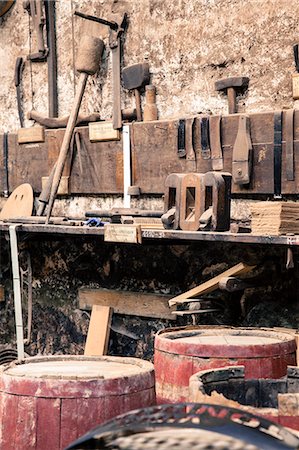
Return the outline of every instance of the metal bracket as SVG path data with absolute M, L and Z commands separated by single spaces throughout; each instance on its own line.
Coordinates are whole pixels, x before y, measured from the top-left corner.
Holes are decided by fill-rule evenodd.
M 249 116 L 241 115 L 239 118 L 238 131 L 236 139 L 233 148 L 232 175 L 234 183 L 241 185 L 247 185 L 250 181 L 252 162 L 252 146 L 250 134 L 250 121 Z

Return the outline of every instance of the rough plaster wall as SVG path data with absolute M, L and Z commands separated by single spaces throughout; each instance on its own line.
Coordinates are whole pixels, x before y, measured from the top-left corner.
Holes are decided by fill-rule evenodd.
M 255 111 L 292 106 L 291 89 L 291 74 L 294 70 L 292 45 L 298 41 L 299 31 L 298 19 L 299 5 L 296 0 L 252 0 L 245 2 L 240 0 L 95 0 L 57 0 L 57 34 L 59 85 L 59 110 L 61 115 L 69 112 L 74 93 L 74 52 L 80 43 L 80 36 L 86 31 L 100 35 L 107 43 L 107 30 L 99 25 L 85 22 L 81 18 L 72 16 L 75 9 L 94 15 L 108 18 L 112 13 L 128 12 L 130 22 L 125 41 L 123 63 L 127 65 L 149 59 L 153 81 L 157 88 L 157 99 L 160 117 L 168 117 L 209 110 L 213 112 L 226 111 L 226 98 L 214 92 L 214 83 L 218 78 L 235 75 L 248 75 L 251 79 L 249 92 L 240 102 L 240 110 Z M 17 0 L 15 5 L 0 24 L 1 60 L 0 77 L 1 89 L 0 128 L 7 130 L 19 128 L 13 79 L 16 56 L 27 56 L 30 46 L 34 49 L 34 32 L 29 39 L 29 18 L 23 7 L 23 0 Z M 111 62 L 108 44 L 104 52 L 100 73 L 89 80 L 82 107 L 84 111 L 100 111 L 104 119 L 111 117 Z M 47 113 L 47 63 L 30 63 L 26 61 L 24 72 L 24 98 L 25 112 L 33 108 Z M 131 94 L 123 93 L 123 105 L 128 106 L 133 100 Z M 28 120 L 26 126 L 32 125 Z

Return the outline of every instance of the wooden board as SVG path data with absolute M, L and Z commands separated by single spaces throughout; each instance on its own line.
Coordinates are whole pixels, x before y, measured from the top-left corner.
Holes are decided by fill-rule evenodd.
M 296 345 L 297 346 L 296 353 L 297 366 L 299 367 L 299 333 L 296 333 L 294 337 L 295 337 Z
M 179 295 L 169 300 L 169 305 L 172 306 L 178 303 L 183 303 L 190 302 L 190 299 L 198 295 L 203 295 L 212 292 L 218 288 L 220 280 L 224 277 L 227 277 L 237 275 L 241 275 L 249 272 L 253 270 L 255 266 L 249 266 L 243 263 L 239 263 L 215 277 L 186 292 Z
M 84 353 L 85 356 L 102 356 L 107 354 L 109 341 L 110 329 L 111 322 L 113 309 L 109 306 L 105 306 L 93 305 L 92 310 Z
M 175 320 L 175 317 L 170 313 L 174 310 L 168 306 L 168 301 L 171 297 L 166 295 L 162 295 L 150 293 L 99 289 L 79 289 L 79 305 L 80 309 L 91 309 L 92 305 L 111 306 L 115 313 L 145 317 L 161 318 L 166 319 Z
M 164 181 L 168 174 L 175 172 L 179 173 L 188 172 L 187 162 L 185 158 L 179 158 L 177 152 L 177 129 L 178 119 L 136 123 L 129 125 L 131 130 L 132 162 L 132 184 L 140 187 L 142 194 L 164 194 Z M 84 142 L 80 157 L 77 151 L 73 155 L 70 183 L 70 191 L 74 194 L 118 194 L 123 192 L 123 171 L 122 140 L 109 142 L 90 142 L 88 127 L 77 127 Z M 57 157 L 64 133 L 64 129 L 47 129 L 45 133 L 45 142 L 38 143 L 18 144 L 16 134 L 10 133 L 8 138 L 9 150 L 9 179 L 10 191 L 23 182 L 29 182 L 37 194 L 41 189 L 41 176 L 48 176 Z M 240 186 L 232 183 L 232 193 L 248 196 L 255 194 L 274 194 L 273 169 L 274 112 L 269 112 L 248 114 L 250 118 L 250 133 L 253 146 L 253 169 L 251 182 L 249 186 Z M 299 190 L 299 111 L 295 110 L 294 119 L 294 149 L 295 181 L 286 181 L 286 167 L 284 126 L 285 114 L 283 116 L 282 155 L 282 194 L 296 194 Z M 232 151 L 236 136 L 239 115 L 222 116 L 222 145 L 224 164 L 224 171 L 232 172 Z M 203 173 L 212 170 L 212 159 L 202 159 L 199 143 L 201 138 L 199 129 L 194 144 L 197 161 L 197 172 Z M 0 135 L 0 155 L 3 149 L 3 135 Z M 3 158 L 0 158 L 0 173 L 3 173 Z M 63 174 L 68 175 L 68 167 Z
M 32 215 L 34 199 L 33 196 L 33 191 L 31 185 L 26 183 L 17 187 L 11 194 L 4 205 L 0 213 L 0 220 L 14 218 L 19 216 L 28 217 Z
M 26 128 L 20 128 L 18 131 L 18 143 L 21 144 L 26 143 L 43 142 L 45 139 L 45 128 L 41 126 L 32 126 L 34 127 Z

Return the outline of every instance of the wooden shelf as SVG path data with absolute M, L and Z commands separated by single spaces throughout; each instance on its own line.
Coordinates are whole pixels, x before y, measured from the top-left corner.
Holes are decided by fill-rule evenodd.
M 292 246 L 299 246 L 299 235 L 279 236 L 266 236 L 254 235 L 250 233 L 211 232 L 195 232 L 179 231 L 142 228 L 142 241 L 155 240 L 159 240 L 192 241 L 229 242 L 233 243 L 279 245 Z M 15 224 L 17 227 L 18 232 L 31 233 L 42 233 L 54 235 L 92 236 L 96 236 L 104 238 L 104 229 L 100 228 L 83 226 L 57 225 L 31 224 Z M 10 223 L 5 222 L 0 222 L 0 232 L 8 232 Z

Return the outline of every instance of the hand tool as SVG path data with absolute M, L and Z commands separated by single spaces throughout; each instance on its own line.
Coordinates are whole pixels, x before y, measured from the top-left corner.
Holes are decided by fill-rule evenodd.
M 158 119 L 158 114 L 156 102 L 156 89 L 154 85 L 147 85 L 145 88 L 145 94 L 146 102 L 144 108 L 144 121 L 153 121 Z
M 210 230 L 215 231 L 226 231 L 230 229 L 230 218 L 231 196 L 231 181 L 232 177 L 231 174 L 223 172 L 208 172 L 203 175 L 203 180 L 205 196 L 205 209 L 211 205 L 211 219 Z M 212 188 L 212 195 L 207 199 L 208 188 Z
M 221 142 L 221 115 L 217 115 L 213 116 L 210 116 L 209 133 L 210 146 L 211 150 L 212 168 L 215 172 L 215 170 L 223 170 L 223 156 Z
M 3 195 L 6 199 L 7 198 L 9 194 L 9 189 L 8 170 L 8 132 L 3 133 L 3 173 L 4 171 L 3 178 Z
M 33 120 L 41 125 L 45 126 L 47 128 L 65 128 L 67 125 L 69 119 L 69 115 L 60 117 L 48 117 L 34 110 L 32 110 L 26 114 L 29 120 Z M 80 126 L 92 122 L 100 121 L 101 117 L 99 113 L 91 113 L 93 114 L 86 115 L 82 114 L 78 114 L 78 117 L 76 122 L 76 126 Z
M 24 66 L 23 58 L 19 56 L 16 60 L 15 69 L 14 83 L 15 83 L 17 98 L 17 102 L 18 112 L 20 123 L 21 128 L 25 127 L 24 126 L 24 115 L 22 105 L 22 94 L 21 83 L 22 73 Z
M 87 80 L 88 76 L 96 73 L 99 67 L 102 53 L 103 52 L 104 44 L 102 40 L 98 38 L 86 35 L 82 37 L 81 44 L 78 51 L 77 62 L 76 66 L 77 70 L 80 74 L 77 91 L 72 108 L 58 158 L 54 174 L 49 201 L 48 207 L 46 225 L 51 215 L 51 214 L 64 166 L 67 156 L 73 131 L 77 120 L 78 114 Z
M 202 159 L 210 159 L 211 155 L 210 149 L 209 134 L 209 117 L 202 117 L 200 122 L 201 126 L 201 153 Z
M 81 13 L 76 10 L 74 14 L 83 18 L 100 23 L 109 27 L 109 45 L 112 55 L 112 79 L 113 101 L 113 129 L 120 129 L 122 126 L 121 103 L 120 84 L 120 66 L 121 44 L 121 37 L 127 29 L 128 22 L 127 21 L 127 15 L 125 12 L 122 16 L 118 16 L 117 21 L 110 21 L 92 16 Z
M 120 223 L 121 216 L 145 217 L 154 217 L 159 218 L 163 215 L 163 211 L 155 210 L 144 210 L 136 208 L 113 208 L 110 210 L 102 210 L 86 211 L 85 215 L 86 217 L 107 218 L 111 218 L 113 223 Z
M 24 7 L 28 12 L 32 19 L 34 29 L 36 33 L 37 43 L 37 52 L 28 55 L 26 58 L 34 62 L 43 62 L 47 59 L 48 51 L 45 46 L 44 40 L 44 36 L 43 31 L 45 23 L 45 18 L 43 8 L 43 0 L 28 0 L 24 2 Z
M 0 213 L 0 220 L 13 218 L 18 216 L 22 216 L 27 217 L 32 215 L 33 206 L 34 200 L 33 194 L 33 190 L 30 184 L 26 183 L 19 186 L 12 192 L 7 200 L 4 205 Z
M 138 120 L 137 119 L 137 113 L 135 107 L 134 109 L 130 108 L 125 108 L 127 109 L 122 109 L 121 114 L 122 112 L 122 120 L 130 122 Z
M 286 162 L 286 177 L 288 181 L 294 181 L 295 174 L 294 159 L 294 109 L 283 111 L 284 121 L 284 137 L 286 149 L 285 148 Z
M 292 88 L 293 98 L 294 100 L 298 100 L 299 98 L 299 59 L 298 44 L 295 44 L 293 47 L 294 58 L 296 73 L 292 74 Z
M 204 199 L 205 189 L 203 183 L 203 174 L 193 173 L 184 174 L 181 184 L 180 211 L 180 217 L 179 224 L 181 229 L 185 231 L 197 231 L 200 225 L 199 220 L 205 209 L 205 203 Z
M 185 121 L 184 119 L 180 119 L 178 125 L 177 133 L 178 131 L 177 140 L 177 145 L 178 157 L 181 158 L 185 157 L 186 155 L 186 150 L 185 146 L 186 140 L 186 130 Z
M 142 121 L 141 100 L 140 95 L 140 91 L 144 86 L 148 84 L 150 79 L 149 68 L 149 63 L 139 63 L 127 67 L 122 70 L 122 74 L 123 84 L 124 88 L 130 90 L 134 90 L 135 100 L 136 103 L 137 121 Z
M 218 91 L 224 91 L 227 93 L 228 101 L 228 113 L 233 114 L 237 113 L 237 108 L 236 95 L 237 91 L 241 91 L 247 89 L 249 82 L 249 77 L 228 77 L 230 78 L 221 79 L 215 82 L 215 89 Z
M 175 230 L 179 229 L 180 217 L 180 203 L 181 197 L 182 181 L 184 177 L 184 174 L 173 173 L 167 176 L 165 183 L 164 206 L 164 213 L 161 218 L 165 228 L 170 228 Z
M 232 162 L 232 175 L 234 183 L 240 185 L 244 185 L 249 183 L 251 174 L 252 164 L 252 146 L 250 134 L 250 121 L 249 116 L 244 115 L 240 115 L 238 125 L 238 130 L 236 139 L 233 147 Z
M 186 136 L 186 168 L 188 172 L 196 172 L 196 160 L 195 153 L 193 145 L 194 123 L 194 118 L 187 118 L 186 120 L 185 118 Z
M 282 154 L 282 111 L 274 112 L 274 138 L 273 142 L 274 148 L 274 159 L 273 157 L 274 165 L 273 169 L 274 171 L 274 198 L 279 199 L 281 198 L 281 176 Z
M 57 77 L 57 59 L 56 36 L 56 2 L 52 0 L 44 0 L 46 21 L 47 38 L 48 58 L 47 56 L 48 76 L 48 103 L 49 117 L 58 117 L 58 100 Z

